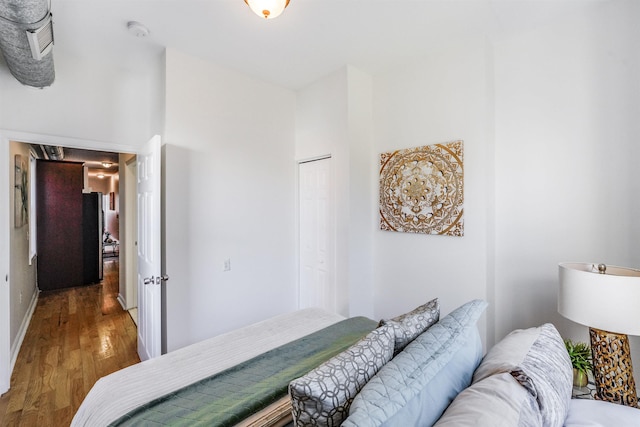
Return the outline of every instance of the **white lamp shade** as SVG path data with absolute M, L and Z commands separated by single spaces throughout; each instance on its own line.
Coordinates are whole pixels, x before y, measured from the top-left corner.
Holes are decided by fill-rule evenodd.
M 259 16 L 268 19 L 272 19 L 280 15 L 288 5 L 289 0 L 244 0 L 254 12 Z
M 605 274 L 599 274 L 598 269 L 598 264 L 576 263 L 560 263 L 559 268 L 559 279 L 558 312 L 565 317 L 578 323 L 591 327 L 614 333 L 632 335 L 640 335 L 640 270 L 621 267 L 607 266 Z

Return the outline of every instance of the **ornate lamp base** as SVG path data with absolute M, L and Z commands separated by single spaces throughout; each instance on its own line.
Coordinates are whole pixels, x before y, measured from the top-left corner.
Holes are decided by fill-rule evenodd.
M 627 335 L 613 333 L 589 327 L 592 352 L 596 392 L 595 399 L 603 400 L 628 406 L 637 407 L 638 402 L 628 339 Z

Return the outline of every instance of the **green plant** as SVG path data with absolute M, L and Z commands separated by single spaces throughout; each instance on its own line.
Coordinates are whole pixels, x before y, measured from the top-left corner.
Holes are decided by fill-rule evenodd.
M 593 369 L 591 358 L 591 352 L 590 348 L 587 343 L 581 342 L 573 342 L 570 340 L 565 340 L 565 345 L 573 368 L 586 374 Z

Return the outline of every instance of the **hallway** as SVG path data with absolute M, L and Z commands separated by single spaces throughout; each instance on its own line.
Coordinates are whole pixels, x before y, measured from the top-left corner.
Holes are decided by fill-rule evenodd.
M 68 426 L 80 404 L 94 383 L 101 377 L 140 361 L 137 354 L 137 331 L 129 313 L 123 310 L 117 300 L 119 260 L 115 258 L 104 260 L 104 280 L 99 284 L 41 293 L 16 363 L 11 380 L 11 389 L 0 398 L 0 426 Z

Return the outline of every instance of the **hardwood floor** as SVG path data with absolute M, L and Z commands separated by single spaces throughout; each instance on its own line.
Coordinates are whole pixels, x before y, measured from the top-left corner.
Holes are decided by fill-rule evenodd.
M 138 362 L 136 328 L 128 312 L 123 310 L 117 300 L 118 288 L 118 259 L 105 261 L 104 280 L 99 284 L 41 293 L 13 372 L 10 390 L 0 398 L 0 426 L 68 426 L 82 401 L 92 386 L 100 377 Z

